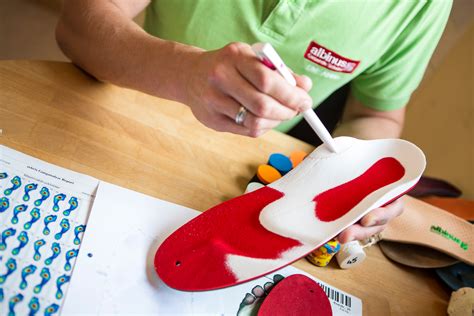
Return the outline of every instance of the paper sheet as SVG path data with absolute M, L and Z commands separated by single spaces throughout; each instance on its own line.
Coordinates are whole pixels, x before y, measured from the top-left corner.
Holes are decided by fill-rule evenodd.
M 88 229 L 83 242 L 62 314 L 66 315 L 81 314 L 150 314 L 169 315 L 197 314 L 216 315 L 236 315 L 243 298 L 256 286 L 262 286 L 276 274 L 285 276 L 297 273 L 301 273 L 315 279 L 310 275 L 290 266 L 268 276 L 236 286 L 220 290 L 207 292 L 181 292 L 168 288 L 156 275 L 153 265 L 154 254 L 159 244 L 178 227 L 199 214 L 199 212 L 109 184 L 101 181 L 88 224 Z M 319 281 L 330 298 L 334 315 L 362 315 L 362 305 L 359 299 Z
M 64 294 L 67 290 L 89 213 L 98 184 L 98 180 L 50 164 L 0 145 L 0 315 L 15 314 L 26 315 L 36 311 L 40 315 L 54 314 L 58 312 L 64 300 Z

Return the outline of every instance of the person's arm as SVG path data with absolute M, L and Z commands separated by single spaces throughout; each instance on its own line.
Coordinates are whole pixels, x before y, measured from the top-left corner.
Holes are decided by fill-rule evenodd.
M 403 127 L 405 115 L 405 107 L 390 111 L 380 111 L 372 109 L 364 105 L 359 101 L 350 95 L 346 104 L 341 123 L 336 129 L 333 134 L 336 138 L 338 136 L 349 135 L 361 139 L 397 138 L 400 137 Z
M 219 50 L 206 52 L 199 48 L 157 38 L 148 34 L 133 22 L 132 18 L 149 4 L 149 0 L 132 1 L 124 0 L 65 0 L 56 32 L 57 42 L 66 55 L 76 64 L 99 79 L 161 97 L 177 101 L 188 105 L 197 119 L 212 129 L 256 137 L 311 106 L 311 99 L 307 92 L 312 85 L 308 77 L 294 75 L 298 83 L 298 87 L 293 87 L 286 83 L 283 78 L 260 63 L 253 53 L 249 45 L 241 43 L 232 43 Z M 249 111 L 242 127 L 236 124 L 234 120 L 242 105 Z
M 335 136 L 350 136 L 362 139 L 396 138 L 400 137 L 403 128 L 405 113 L 405 107 L 390 111 L 379 111 L 366 106 L 350 95 L 346 105 L 341 124 L 336 129 L 333 134 Z M 362 240 L 367 238 L 384 230 L 388 222 L 400 215 L 403 211 L 403 202 L 399 199 L 394 202 L 384 207 L 378 208 L 373 210 L 366 215 L 357 223 L 347 228 L 338 236 L 338 240 L 343 243 L 353 240 Z

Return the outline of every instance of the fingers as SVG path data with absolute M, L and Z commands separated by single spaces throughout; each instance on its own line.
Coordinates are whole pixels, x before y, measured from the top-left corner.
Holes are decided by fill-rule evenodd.
M 384 230 L 386 226 L 384 225 L 368 227 L 364 227 L 359 224 L 355 224 L 345 229 L 343 232 L 341 232 L 337 238 L 342 244 L 355 240 L 362 240 L 368 238 L 373 235 L 377 234 Z
M 362 240 L 379 233 L 383 231 L 389 221 L 400 215 L 403 211 L 403 201 L 399 199 L 390 204 L 380 208 L 375 209 L 364 216 L 358 224 L 354 224 L 346 229 L 338 236 L 338 240 L 342 243 L 346 243 L 353 240 Z
M 297 111 L 283 105 L 270 96 L 259 91 L 246 80 L 235 70 L 230 70 L 229 76 L 232 79 L 221 82 L 222 91 L 229 95 L 255 115 L 255 116 L 273 120 L 280 120 L 278 121 L 288 120 L 294 117 L 297 113 Z
M 201 74 L 205 74 L 205 80 L 198 81 L 192 95 L 196 97 L 189 102 L 193 105 L 193 112 L 198 119 L 206 125 L 218 131 L 227 131 L 255 137 L 277 126 L 283 121 L 291 119 L 300 112 L 312 107 L 312 100 L 307 92 L 312 86 L 311 80 L 305 76 L 294 75 L 298 86 L 292 86 L 286 82 L 282 76 L 262 64 L 257 58 L 249 45 L 241 43 L 232 43 L 221 49 L 204 55 L 198 68 L 199 79 Z M 235 118 L 241 106 L 247 108 L 247 114 L 242 126 L 236 128 Z M 213 118 L 207 118 L 206 113 L 217 116 Z
M 235 124 L 235 118 L 240 109 L 241 105 L 231 97 L 219 93 L 215 93 L 209 100 L 215 110 L 221 114 L 223 114 Z M 249 130 L 244 135 L 250 136 L 257 135 L 261 135 L 265 131 L 269 130 L 279 125 L 282 121 L 262 118 L 257 116 L 250 112 L 247 112 L 243 125 Z
M 298 75 L 293 73 L 293 77 L 294 76 L 297 83 L 297 86 L 303 89 L 304 91 L 309 92 L 311 89 L 313 84 L 311 79 L 308 77 L 304 75 Z
M 312 99 L 305 90 L 298 86 L 294 87 L 287 83 L 285 79 L 275 71 L 270 69 L 264 65 L 254 56 L 243 59 L 242 62 L 237 64 L 237 69 L 242 76 L 261 92 L 271 97 L 281 105 L 289 108 L 295 111 L 301 112 L 312 107 Z M 306 80 L 310 78 L 298 77 L 299 82 L 306 87 L 310 84 Z
M 361 219 L 360 224 L 365 227 L 384 225 L 394 218 L 400 215 L 403 211 L 403 203 L 401 199 L 399 199 L 386 206 L 375 209 L 370 212 Z
M 217 131 L 224 132 L 228 132 L 241 135 L 253 137 L 258 137 L 262 135 L 271 129 L 271 128 L 252 129 L 245 126 L 240 125 L 236 124 L 234 120 L 229 119 L 227 116 L 216 114 L 218 117 L 214 126 L 209 126 Z

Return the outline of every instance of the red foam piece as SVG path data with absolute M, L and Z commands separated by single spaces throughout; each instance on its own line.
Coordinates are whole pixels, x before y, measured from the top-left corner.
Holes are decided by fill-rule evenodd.
M 306 276 L 300 274 L 296 274 L 285 278 L 273 287 L 268 295 L 263 302 L 258 312 L 258 316 L 290 316 L 294 315 L 303 316 L 307 315 L 332 316 L 332 312 L 331 305 L 328 298 L 322 288 L 313 280 Z

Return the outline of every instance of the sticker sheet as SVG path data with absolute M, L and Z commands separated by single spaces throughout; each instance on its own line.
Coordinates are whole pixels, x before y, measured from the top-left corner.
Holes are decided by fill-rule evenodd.
M 98 184 L 96 179 L 55 166 L 0 145 L 0 315 L 51 315 L 58 314 L 62 306 L 85 230 L 87 220 Z

